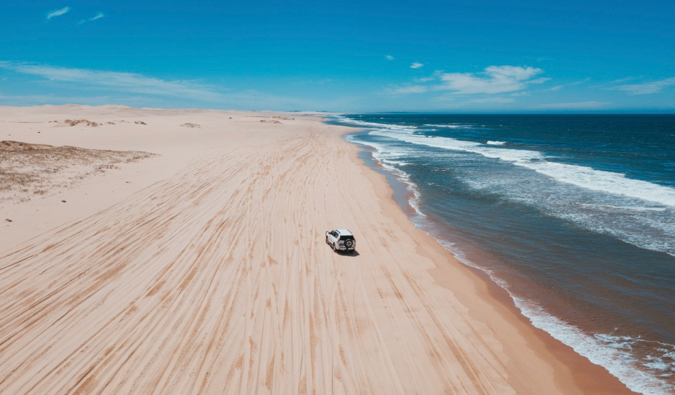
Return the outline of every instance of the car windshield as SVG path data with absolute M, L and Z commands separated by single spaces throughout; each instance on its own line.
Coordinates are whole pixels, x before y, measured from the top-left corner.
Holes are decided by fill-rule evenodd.
M 352 236 L 344 236 L 344 235 L 340 237 L 340 240 L 352 240 L 355 238 Z

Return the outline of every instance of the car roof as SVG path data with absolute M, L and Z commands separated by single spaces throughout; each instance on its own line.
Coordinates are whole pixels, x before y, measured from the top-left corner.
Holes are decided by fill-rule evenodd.
M 337 232 L 341 235 L 349 236 L 353 236 L 353 235 L 349 230 L 345 229 L 336 229 Z

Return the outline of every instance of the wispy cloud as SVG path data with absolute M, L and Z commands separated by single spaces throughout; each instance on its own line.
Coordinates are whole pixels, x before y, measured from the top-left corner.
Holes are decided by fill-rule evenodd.
M 423 93 L 429 90 L 428 89 L 428 88 L 424 86 L 418 85 L 411 85 L 413 86 L 408 86 L 396 87 L 389 89 L 388 92 L 395 95 L 400 95 L 416 93 Z
M 511 66 L 506 65 L 502 66 L 489 66 L 479 73 L 448 73 L 437 70 L 432 76 L 415 79 L 416 85 L 401 86 L 389 89 L 387 92 L 395 95 L 421 93 L 432 91 L 450 91 L 449 95 L 480 94 L 497 94 L 515 92 L 512 96 L 521 96 L 526 94 L 523 90 L 533 84 L 540 84 L 550 79 L 545 77 L 534 78 L 545 72 L 541 69 L 531 67 Z M 475 103 L 482 102 L 510 102 L 514 99 L 500 98 L 494 100 L 480 99 Z M 411 68 L 420 68 L 415 66 L 415 62 Z
M 574 110 L 588 110 L 599 109 L 607 107 L 610 103 L 609 102 L 589 101 L 583 102 L 577 102 L 559 103 L 555 103 L 543 104 L 538 107 L 541 109 Z
M 385 58 L 390 61 L 394 60 L 395 58 L 391 55 L 386 55 Z
M 443 103 L 445 107 L 452 108 L 482 107 L 486 106 L 497 105 L 511 103 L 517 102 L 514 98 L 508 97 L 486 97 L 471 99 L 465 96 L 460 96 L 449 93 L 433 98 L 432 100 L 439 103 Z
M 98 13 L 92 17 L 78 21 L 80 25 L 85 23 L 94 21 L 105 17 L 105 14 L 104 14 L 100 12 Z
M 567 84 L 559 85 L 554 86 L 547 89 L 543 89 L 542 92 L 555 92 L 567 87 L 583 84 L 588 82 L 592 79 L 588 78 L 585 78 L 585 79 L 572 82 Z
M 435 77 L 423 77 L 419 78 L 415 78 L 414 81 L 420 83 L 425 83 L 433 81 L 437 78 Z
M 633 81 L 637 78 L 633 77 L 626 77 L 624 78 L 618 79 L 611 82 L 611 83 L 615 84 L 619 84 L 624 83 L 629 81 Z
M 489 98 L 474 99 L 469 101 L 469 103 L 510 103 L 516 101 L 512 98 L 494 97 L 487 97 Z
M 65 14 L 70 11 L 70 7 L 68 6 L 67 6 L 60 9 L 52 11 L 47 14 L 46 19 L 49 20 L 53 18 L 61 16 Z
M 424 65 L 424 64 L 417 62 L 415 62 L 411 64 L 410 68 L 413 69 L 418 69 L 423 67 Z
M 440 74 L 441 85 L 437 86 L 436 89 L 441 90 L 450 90 L 457 94 L 494 94 L 524 90 L 529 84 L 538 84 L 548 81 L 548 78 L 532 78 L 544 72 L 542 69 L 530 67 L 510 66 L 505 66 L 493 66 L 487 67 L 482 73 L 444 73 Z
M 670 86 L 675 85 L 675 77 L 670 77 L 672 78 L 668 78 L 656 81 L 634 84 L 621 85 L 614 88 L 613 89 L 619 90 L 627 92 L 632 95 L 641 95 L 659 93 L 665 88 Z
M 115 72 L 70 68 L 57 67 L 46 65 L 0 61 L 0 68 L 23 74 L 38 76 L 53 81 L 67 82 L 90 86 L 99 86 L 129 92 L 153 95 L 158 95 L 190 98 L 205 101 L 214 101 L 219 99 L 220 95 L 209 86 L 181 80 L 171 81 L 150 77 L 135 73 Z
M 320 103 L 299 98 L 278 96 L 254 90 L 234 92 L 221 87 L 185 80 L 165 80 L 136 73 L 116 72 L 58 67 L 47 65 L 0 61 L 0 69 L 22 74 L 42 80 L 45 94 L 19 97 L 24 105 L 66 103 L 93 104 L 119 104 L 139 106 L 180 107 L 193 104 L 198 107 L 261 110 L 270 109 L 283 110 L 341 108 L 352 110 L 349 106 L 358 98 L 346 97 Z M 5 96 L 3 102 L 12 103 L 12 96 Z M 66 90 L 71 95 L 64 97 L 57 96 Z

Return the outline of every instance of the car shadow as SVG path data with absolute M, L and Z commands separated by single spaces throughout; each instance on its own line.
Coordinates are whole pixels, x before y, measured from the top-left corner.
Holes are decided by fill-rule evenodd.
M 349 252 L 335 251 L 338 255 L 346 257 L 356 257 L 360 255 L 358 252 L 359 251 L 353 250 L 355 251 Z

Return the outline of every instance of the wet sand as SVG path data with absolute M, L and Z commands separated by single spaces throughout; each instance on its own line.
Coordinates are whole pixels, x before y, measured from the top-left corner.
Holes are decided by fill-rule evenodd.
M 0 140 L 97 150 L 146 152 L 155 155 L 84 177 L 68 185 L 54 184 L 49 191 L 26 200 L 4 200 L 0 207 L 0 308 L 0 393 L 501 393 L 628 393 L 615 378 L 532 326 L 517 311 L 503 291 L 457 261 L 433 239 L 414 227 L 393 199 L 385 177 L 363 165 L 356 148 L 340 137 L 349 129 L 323 124 L 317 115 L 180 110 L 145 110 L 111 106 L 101 107 L 62 106 L 26 108 L 0 108 Z M 325 230 L 348 227 L 357 237 L 357 254 L 336 254 L 324 243 Z M 89 121 L 72 124 L 65 119 Z

